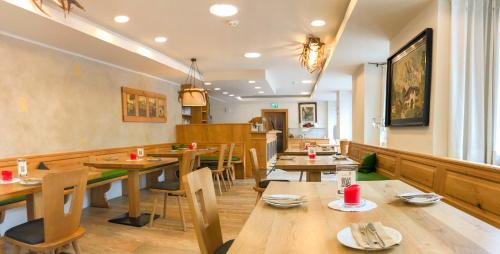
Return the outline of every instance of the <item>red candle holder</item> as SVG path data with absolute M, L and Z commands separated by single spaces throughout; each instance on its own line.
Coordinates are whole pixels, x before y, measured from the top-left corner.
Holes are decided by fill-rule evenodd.
M 344 189 L 344 203 L 347 205 L 359 205 L 361 202 L 360 195 L 361 189 L 359 185 L 358 184 L 354 184 Z
M 194 148 L 193 144 L 190 144 L 189 146 L 189 150 L 193 150 Z
M 11 181 L 13 179 L 13 175 L 12 171 L 8 170 L 3 170 L 2 172 L 1 170 L 2 180 L 5 181 Z
M 130 160 L 137 160 L 137 154 L 135 153 L 130 153 Z

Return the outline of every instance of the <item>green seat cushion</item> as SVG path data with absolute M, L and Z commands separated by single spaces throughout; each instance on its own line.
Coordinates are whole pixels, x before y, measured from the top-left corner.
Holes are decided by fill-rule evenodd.
M 105 171 L 103 172 L 101 177 L 99 178 L 93 179 L 88 181 L 88 184 L 91 184 L 119 177 L 126 175 L 127 175 L 128 171 L 127 170 L 115 169 L 117 170 L 113 170 Z
M 359 167 L 358 171 L 364 173 L 368 173 L 375 172 L 376 170 L 376 154 L 374 153 L 370 153 L 372 154 L 369 154 L 364 157 L 362 162 L 360 166 Z
M 359 172 L 358 170 L 357 175 L 357 181 L 377 181 L 384 180 L 388 180 L 390 179 L 386 177 L 375 172 L 365 173 Z
M 200 160 L 203 161 L 216 161 L 218 160 L 218 156 L 201 156 Z M 232 156 L 232 161 L 238 161 L 241 159 L 237 156 Z M 227 156 L 223 159 L 227 161 Z
M 16 197 L 3 200 L 0 201 L 0 206 L 2 206 L 11 204 L 19 202 L 26 200 L 26 196 L 20 196 Z

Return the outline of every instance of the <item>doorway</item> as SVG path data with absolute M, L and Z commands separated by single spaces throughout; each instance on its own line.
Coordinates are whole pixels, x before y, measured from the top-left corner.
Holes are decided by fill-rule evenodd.
M 277 153 L 283 153 L 287 149 L 288 145 L 288 109 L 261 109 L 261 116 L 266 118 L 271 129 L 278 130 L 282 132 L 277 134 Z

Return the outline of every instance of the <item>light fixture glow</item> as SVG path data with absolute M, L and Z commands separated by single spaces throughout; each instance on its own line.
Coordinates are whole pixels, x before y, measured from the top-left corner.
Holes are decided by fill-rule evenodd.
M 309 95 L 309 92 L 301 92 L 301 95 Z
M 261 87 L 260 86 L 256 86 L 253 88 L 257 89 L 261 89 Z
M 238 9 L 236 6 L 229 4 L 215 4 L 211 6 L 209 10 L 213 15 L 221 17 L 228 17 L 233 16 L 238 13 Z
M 299 58 L 301 64 L 311 73 L 318 70 L 322 69 L 325 62 L 325 51 L 324 53 L 325 44 L 317 37 L 308 37 L 306 41 L 303 46 L 303 50 Z
M 204 82 L 204 86 L 205 85 L 209 86 L 213 84 L 210 82 Z
M 163 43 L 167 42 L 167 38 L 162 36 L 155 37 L 155 42 L 159 43 Z
M 262 55 L 260 53 L 256 52 L 248 52 L 244 54 L 244 57 L 249 58 L 258 58 Z
M 130 20 L 128 16 L 122 15 L 118 15 L 120 16 L 115 16 L 114 19 L 115 22 L 120 23 L 126 23 Z
M 221 94 L 227 95 L 229 93 L 225 91 Z
M 319 20 L 315 20 L 310 23 L 311 26 L 316 27 L 321 27 L 326 25 L 326 22 L 323 20 L 317 19 Z
M 248 82 L 248 83 L 253 84 L 257 83 L 255 82 L 257 81 L 251 80 L 249 81 Z
M 312 84 L 313 82 L 313 80 L 302 80 L 301 83 L 306 84 Z
M 228 95 L 231 97 L 232 97 L 235 95 L 233 94 Z
M 216 91 L 218 91 L 222 89 L 217 87 L 213 89 Z
M 257 93 L 262 94 L 264 93 L 264 91 L 260 91 Z

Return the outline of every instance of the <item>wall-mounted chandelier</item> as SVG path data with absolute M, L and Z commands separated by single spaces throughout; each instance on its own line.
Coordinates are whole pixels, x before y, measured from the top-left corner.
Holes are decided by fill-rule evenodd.
M 62 9 L 65 15 L 70 13 L 69 12 L 71 11 L 72 5 L 74 5 L 83 10 L 85 10 L 83 6 L 76 0 L 51 0 L 55 3 Z M 50 16 L 48 13 L 43 10 L 43 1 L 45 0 L 32 0 L 32 3 L 43 13 L 48 16 Z
M 181 86 L 181 90 L 179 92 L 179 100 L 183 106 L 189 106 L 193 107 L 200 106 L 206 106 L 208 99 L 208 94 L 206 90 L 202 88 L 196 88 L 195 84 L 198 79 L 202 85 L 203 82 L 200 76 L 197 80 L 196 76 L 199 72 L 198 66 L 196 61 L 196 57 L 191 59 L 191 64 L 186 82 Z
M 317 37 L 309 36 L 303 46 L 303 50 L 299 58 L 300 61 L 304 68 L 305 68 L 311 73 L 322 68 L 325 61 L 324 54 L 324 50 L 325 44 Z

